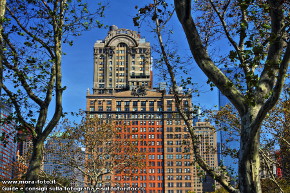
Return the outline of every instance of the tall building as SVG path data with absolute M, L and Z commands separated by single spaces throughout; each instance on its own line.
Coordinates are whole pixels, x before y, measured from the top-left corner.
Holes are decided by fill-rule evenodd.
M 17 145 L 15 141 L 16 131 L 14 127 L 12 122 L 9 123 L 5 118 L 7 118 L 12 111 L 11 110 L 9 106 L 3 102 L 0 102 L 0 131 L 1 133 L 0 138 L 1 136 L 0 143 L 0 179 L 11 179 L 14 177 L 13 172 L 13 165 L 16 159 L 16 147 Z
M 56 177 L 62 177 L 66 179 L 70 180 L 70 185 L 73 187 L 82 187 L 84 186 L 83 181 L 84 181 L 83 176 L 83 174 L 76 168 L 71 163 L 72 161 L 80 163 L 77 165 L 82 165 L 84 160 L 79 160 L 79 157 L 83 157 L 82 152 L 78 150 L 78 154 L 75 153 L 78 147 L 73 144 L 70 143 L 69 139 L 65 139 L 60 136 L 55 136 L 55 137 L 48 139 L 45 145 L 46 153 L 45 151 L 43 167 L 45 173 Z
M 221 130 L 219 132 L 219 141 L 218 139 L 219 147 L 219 162 L 220 166 L 221 164 L 225 166 L 232 171 L 232 176 L 236 176 L 238 173 L 238 159 L 233 157 L 232 155 L 229 155 L 229 152 L 237 151 L 238 153 L 239 147 L 240 136 L 239 132 L 230 127 L 229 124 L 225 123 L 221 123 L 220 128 L 221 126 Z M 246 86 L 246 85 L 244 81 L 243 80 L 243 72 L 241 72 L 241 69 L 236 67 L 237 68 L 223 68 L 222 71 L 226 74 L 228 78 L 236 84 L 242 91 L 243 93 Z M 225 96 L 219 91 L 218 93 L 219 101 L 219 110 L 220 110 L 227 105 L 231 105 L 231 103 L 227 97 Z M 233 109 L 235 111 L 236 111 L 234 107 Z M 242 78 L 241 80 L 238 78 Z
M 128 176 L 125 171 L 120 171 L 114 172 L 105 186 L 134 187 L 140 188 L 134 192 L 163 193 L 182 193 L 193 191 L 200 193 L 206 188 L 213 187 L 213 182 L 205 187 L 205 179 L 198 175 L 200 169 L 195 166 L 190 144 L 190 138 L 185 123 L 177 111 L 173 94 L 166 92 L 166 83 L 160 83 L 158 88 L 152 88 L 152 81 L 150 43 L 145 41 L 140 35 L 133 31 L 126 29 L 119 29 L 115 26 L 111 26 L 108 36 L 103 40 L 97 41 L 94 46 L 94 77 L 93 92 L 87 91 L 87 112 L 91 117 L 95 116 L 105 121 L 115 121 L 115 123 L 122 125 L 126 125 L 126 130 L 121 133 L 123 137 L 134 140 L 137 148 L 142 152 L 145 152 L 144 162 L 146 162 L 147 167 L 131 172 L 135 175 Z M 200 136 L 207 136 L 201 139 L 209 141 L 203 143 L 202 150 L 204 151 L 210 147 L 216 150 L 216 139 L 215 134 L 207 123 L 197 123 L 196 130 Z M 204 158 L 213 168 L 217 168 L 217 156 L 215 152 L 204 152 Z M 181 105 L 186 110 L 191 108 L 191 100 L 190 96 L 184 96 L 180 90 L 180 95 L 183 96 Z
M 113 25 L 110 30 L 105 40 L 97 41 L 94 46 L 94 81 L 93 92 L 97 94 L 110 93 L 110 94 L 139 86 L 144 86 L 147 88 L 152 88 L 151 73 L 151 58 L 150 43 L 145 41 L 137 32 L 125 29 L 119 29 Z

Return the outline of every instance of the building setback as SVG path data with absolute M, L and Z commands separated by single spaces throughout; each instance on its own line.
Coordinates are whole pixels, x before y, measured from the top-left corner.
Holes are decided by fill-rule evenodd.
M 205 182 L 205 178 L 198 175 L 199 170 L 194 163 L 194 158 L 190 146 L 190 138 L 185 124 L 178 112 L 175 104 L 174 95 L 167 92 L 165 83 L 160 83 L 158 88 L 152 88 L 151 56 L 150 43 L 145 41 L 137 32 L 126 29 L 119 29 L 115 26 L 111 26 L 108 36 L 103 40 L 97 41 L 94 46 L 94 77 L 93 92 L 87 91 L 87 112 L 90 117 L 96 116 L 105 121 L 113 121 L 118 124 L 122 125 L 126 125 L 126 131 L 122 130 L 122 136 L 134 141 L 140 152 L 145 152 L 144 162 L 146 162 L 146 168 L 141 168 L 135 171 L 128 172 L 135 174 L 130 176 L 126 175 L 126 171 L 120 171 L 114 172 L 107 182 L 103 186 L 137 187 L 141 189 L 134 191 L 136 192 L 161 193 L 161 192 L 172 193 L 182 193 L 193 191 L 200 193 L 207 188 L 213 188 L 214 183 Z M 208 146 L 216 150 L 216 137 L 211 126 L 207 123 L 202 123 L 198 122 L 196 126 L 196 132 L 201 138 L 201 151 L 204 152 L 204 158 L 213 168 L 217 168 L 217 156 L 216 151 L 208 151 Z M 181 91 L 182 101 L 181 105 L 185 109 L 191 110 L 191 97 L 183 95 Z

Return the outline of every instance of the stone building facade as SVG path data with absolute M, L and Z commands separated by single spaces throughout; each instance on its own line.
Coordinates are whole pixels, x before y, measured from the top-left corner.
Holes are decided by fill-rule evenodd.
M 198 176 L 199 170 L 195 165 L 190 145 L 191 140 L 185 124 L 178 112 L 175 103 L 174 95 L 169 92 L 164 83 L 160 83 L 158 88 L 153 88 L 152 81 L 150 43 L 141 38 L 137 32 L 125 29 L 119 29 L 115 26 L 111 26 L 108 36 L 103 40 L 97 41 L 94 46 L 94 75 L 93 92 L 87 91 L 87 101 L 86 108 L 88 116 L 92 117 L 96 116 L 104 121 L 110 121 L 119 122 L 126 125 L 126 131 L 122 131 L 122 135 L 134 141 L 137 139 L 136 146 L 141 152 L 145 152 L 144 162 L 146 162 L 146 168 L 141 169 L 134 171 L 132 176 L 126 176 L 123 171 L 113 174 L 103 186 L 137 187 L 140 188 L 134 192 L 163 193 L 185 193 L 191 191 L 199 193 L 203 192 L 204 179 L 202 176 Z M 196 127 L 196 131 L 200 135 L 205 137 L 201 139 L 203 145 L 202 150 L 205 151 L 209 146 L 216 149 L 216 137 L 211 126 L 207 123 L 197 123 Z M 217 167 L 217 154 L 212 152 L 203 154 L 206 160 L 213 168 Z M 182 99 L 181 107 L 190 111 L 191 105 L 191 96 L 184 96 L 181 91 Z M 212 183 L 206 187 L 213 187 Z

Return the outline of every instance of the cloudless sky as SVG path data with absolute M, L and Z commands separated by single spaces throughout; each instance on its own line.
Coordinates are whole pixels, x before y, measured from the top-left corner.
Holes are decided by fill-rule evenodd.
M 101 40 L 105 38 L 108 32 L 108 29 L 95 29 L 83 33 L 82 36 L 75 38 L 73 46 L 65 46 L 63 51 L 67 54 L 63 58 L 63 85 L 68 87 L 64 92 L 63 105 L 64 103 L 64 111 L 69 112 L 76 112 L 80 109 L 85 110 L 86 104 L 86 91 L 89 87 L 92 92 L 93 80 L 93 46 L 96 40 Z M 143 24 L 139 29 L 133 25 L 132 17 L 138 12 L 134 7 L 138 3 L 140 8 L 145 2 L 149 2 L 151 1 L 117 0 L 111 0 L 105 11 L 105 16 L 102 20 L 103 23 L 108 26 L 115 25 L 119 28 L 124 28 L 136 31 L 140 31 L 141 36 L 146 38 L 152 45 L 156 44 L 156 40 L 154 39 L 154 35 L 150 32 L 151 28 Z M 212 108 L 218 104 L 218 94 L 216 90 L 210 92 L 208 86 L 206 83 L 207 79 L 195 63 L 193 64 L 190 72 L 194 82 L 198 83 L 198 87 L 200 87 L 202 91 L 200 97 L 194 97 L 192 101 L 195 105 L 199 103 L 201 107 Z M 171 20 L 174 32 L 173 36 L 180 52 L 191 55 L 185 36 L 175 15 Z M 160 82 L 159 78 L 153 76 L 154 84 Z M 91 4 L 92 9 L 95 5 Z M 153 73 L 157 71 L 153 69 Z M 154 58 L 154 53 L 152 53 L 152 54 Z

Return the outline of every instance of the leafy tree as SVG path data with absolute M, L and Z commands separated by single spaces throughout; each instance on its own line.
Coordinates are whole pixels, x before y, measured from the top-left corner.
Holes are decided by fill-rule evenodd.
M 261 192 L 260 173 L 260 159 L 259 154 L 261 125 L 267 114 L 277 103 L 283 87 L 290 59 L 289 28 L 289 2 L 282 0 L 232 0 L 220 1 L 204 0 L 200 1 L 176 0 L 173 6 L 184 31 L 193 57 L 196 63 L 208 78 L 210 83 L 218 88 L 230 101 L 238 112 L 241 125 L 240 149 L 238 154 L 239 164 L 239 189 L 231 186 L 225 178 L 217 173 L 204 162 L 199 153 L 197 147 L 193 147 L 197 161 L 202 168 L 222 185 L 227 191 L 249 193 Z M 139 9 L 139 16 L 134 18 L 135 25 L 143 14 L 150 13 L 156 24 L 156 31 L 163 56 L 162 60 L 166 65 L 170 75 L 179 111 L 187 123 L 193 142 L 197 142 L 192 128 L 191 117 L 181 108 L 177 90 L 178 86 L 174 68 L 169 59 L 170 57 L 163 42 L 161 32 L 171 15 L 169 4 L 161 0 L 156 0 L 151 4 Z M 220 68 L 232 68 L 230 67 L 240 68 L 239 72 L 232 72 L 235 82 L 226 76 Z M 218 59 L 208 53 L 217 48 L 222 41 L 223 51 Z M 224 48 L 228 44 L 228 51 Z
M 4 92 L 1 96 L 9 99 L 8 103 L 12 104 L 14 108 L 14 112 L 13 117 L 21 130 L 32 136 L 33 145 L 31 158 L 26 176 L 26 180 L 38 180 L 43 156 L 43 148 L 44 142 L 53 129 L 64 114 L 62 107 L 62 95 L 65 88 L 62 84 L 62 66 L 63 44 L 73 45 L 72 37 L 80 35 L 82 31 L 86 30 L 96 26 L 101 27 L 100 23 L 96 18 L 103 15 L 104 6 L 100 4 L 95 13 L 89 13 L 86 2 L 79 0 L 7 0 L 5 20 L 3 30 L 1 34 L 4 40 L 5 49 L 2 56 L 4 69 L 4 83 L 3 88 Z M 47 116 L 50 113 L 52 117 Z
M 51 155 L 55 158 L 53 162 L 62 168 L 60 175 L 65 176 L 64 169 L 65 167 L 67 172 L 76 171 L 77 176 L 83 176 L 85 183 L 85 187 L 97 188 L 101 184 L 112 182 L 110 178 L 105 178 L 106 176 L 117 175 L 132 175 L 132 170 L 139 169 L 145 167 L 144 162 L 144 152 L 140 152 L 134 142 L 124 138 L 124 132 L 126 129 L 126 125 L 117 125 L 113 123 L 106 123 L 96 118 L 86 118 L 79 124 L 72 126 L 66 123 L 61 134 L 58 134 L 52 137 L 53 141 L 51 147 L 55 147 L 46 149 L 47 155 Z M 122 171 L 130 171 L 129 173 L 125 173 Z M 139 142 L 137 138 L 135 142 Z M 56 168 L 56 174 L 58 172 Z
M 4 46 L 3 43 L 3 39 L 2 35 L 3 25 L 5 12 L 6 8 L 5 10 L 6 4 L 6 0 L 2 0 L 0 3 L 0 96 L 2 92 L 3 76 L 3 63 L 2 65 L 3 51 Z

